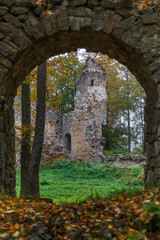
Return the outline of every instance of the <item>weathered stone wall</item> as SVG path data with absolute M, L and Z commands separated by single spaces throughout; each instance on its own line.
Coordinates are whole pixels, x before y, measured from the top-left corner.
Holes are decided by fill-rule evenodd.
M 142 84 L 147 95 L 147 103 L 145 111 L 145 146 L 147 157 L 145 172 L 145 182 L 156 182 L 160 180 L 160 153 L 159 149 L 160 141 L 160 62 L 160 7 L 153 5 L 144 9 L 137 9 L 134 0 L 122 0 L 116 1 L 106 0 L 98 1 L 84 0 L 80 1 L 76 0 L 59 0 L 49 1 L 49 7 L 54 11 L 54 15 L 47 15 L 42 6 L 37 6 L 35 0 L 4 0 L 0 2 L 0 96 L 4 96 L 11 113 L 12 109 L 13 98 L 16 94 L 17 87 L 21 84 L 25 77 L 36 65 L 41 63 L 46 59 L 57 54 L 71 51 L 84 46 L 88 51 L 99 52 L 106 54 L 127 66 L 130 71 L 136 76 L 138 81 Z M 10 119 L 7 124 L 8 132 L 5 130 L 4 146 L 7 146 L 6 154 L 1 161 L 1 166 L 4 166 L 4 161 L 6 164 L 6 170 L 7 174 L 4 178 L 6 182 L 10 185 L 10 190 L 6 189 L 1 182 L 0 186 L 11 193 L 13 185 L 9 183 L 14 176 L 12 177 L 14 170 L 10 170 L 13 166 L 14 159 L 12 151 L 13 141 L 12 137 L 13 133 L 13 127 L 14 117 L 10 115 Z M 4 150 L 0 150 L 2 156 Z
M 56 154 L 63 151 L 63 145 L 62 141 L 63 135 L 63 116 L 58 112 L 53 109 L 46 112 L 45 127 L 44 143 L 45 147 L 43 153 L 42 158 L 45 158 L 46 156 Z
M 77 84 L 77 88 L 75 99 L 75 107 L 74 116 L 73 120 L 71 124 L 71 130 L 70 130 L 73 141 L 72 148 L 72 152 L 71 154 L 73 159 L 77 160 L 88 161 L 95 161 L 100 162 L 104 160 L 103 154 L 103 150 L 104 140 L 102 136 L 102 125 L 106 116 L 106 100 L 107 102 L 106 85 L 105 80 L 106 76 L 105 71 L 97 64 L 91 59 L 88 59 L 86 64 L 82 72 L 82 74 Z
M 74 144 L 74 140 L 71 132 L 71 125 L 74 118 L 74 112 L 69 112 L 71 113 L 65 114 L 63 116 L 63 137 L 62 141 L 63 145 L 63 152 L 69 155 L 70 158 L 71 156 L 72 150 L 75 143 Z

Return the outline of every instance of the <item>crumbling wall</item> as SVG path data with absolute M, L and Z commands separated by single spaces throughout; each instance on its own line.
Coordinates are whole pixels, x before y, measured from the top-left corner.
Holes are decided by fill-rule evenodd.
M 105 79 L 106 75 L 104 70 L 102 69 L 100 65 L 95 63 L 94 59 L 87 59 L 85 67 L 83 69 L 82 74 L 77 84 L 77 89 L 75 98 L 75 102 L 74 119 L 71 124 L 71 130 L 70 130 L 72 138 L 73 146 L 71 153 L 71 157 L 75 160 L 87 161 L 96 162 L 94 161 L 100 162 L 104 160 L 103 151 L 104 139 L 102 136 L 102 126 L 103 122 L 106 117 L 106 100 L 107 100 Z
M 63 152 L 63 141 L 62 143 L 63 135 L 63 117 L 60 113 L 53 109 L 50 110 L 46 112 L 45 121 L 45 128 L 44 141 L 44 145 L 43 150 L 42 159 L 48 156 L 59 153 L 59 152 Z

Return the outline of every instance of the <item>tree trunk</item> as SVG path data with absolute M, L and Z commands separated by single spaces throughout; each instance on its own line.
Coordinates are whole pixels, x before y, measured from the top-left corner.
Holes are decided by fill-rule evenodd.
M 130 154 L 131 150 L 131 128 L 130 124 L 131 126 L 130 111 L 130 87 L 129 78 L 129 74 L 128 69 L 126 69 L 126 73 L 127 89 L 127 95 L 126 93 L 127 100 L 126 98 L 127 102 L 127 122 L 128 126 L 127 124 L 128 139 L 128 151 Z
M 128 151 L 130 154 L 131 150 L 131 133 L 130 120 L 130 110 L 128 106 L 127 112 L 127 116 L 128 128 Z
M 37 81 L 37 97 L 36 114 L 36 118 L 35 133 L 32 150 L 29 165 L 29 169 L 28 173 L 29 179 L 30 191 L 29 195 L 32 196 L 36 197 L 40 197 L 39 184 L 39 168 L 41 156 L 43 145 L 44 135 L 45 119 L 45 115 L 46 95 L 46 61 L 44 62 L 38 66 Z
M 143 154 L 145 154 L 144 149 L 144 104 L 142 104 L 146 101 L 145 100 L 144 98 L 141 99 L 140 110 L 140 119 L 141 123 L 140 121 L 141 129 L 141 138 L 143 149 L 142 147 L 143 151 Z
M 30 150 L 31 144 L 30 133 L 31 115 L 30 96 L 30 84 L 28 83 L 24 83 L 23 82 L 21 91 L 22 93 L 22 98 L 21 96 L 22 104 L 22 111 L 21 109 L 22 115 L 22 131 L 21 150 L 21 189 L 20 196 L 27 195 L 28 195 L 29 191 L 28 172 L 29 163 L 30 155 Z
M 109 105 L 107 100 L 106 108 L 107 112 L 106 121 L 106 133 L 107 133 L 105 137 L 105 148 L 108 150 L 110 150 L 110 141 L 109 136 L 110 132 L 108 131 L 110 131 L 108 115 L 109 111 Z M 109 99 L 109 95 L 110 95 L 108 91 L 107 90 L 107 84 L 106 87 L 106 91 L 108 99 Z

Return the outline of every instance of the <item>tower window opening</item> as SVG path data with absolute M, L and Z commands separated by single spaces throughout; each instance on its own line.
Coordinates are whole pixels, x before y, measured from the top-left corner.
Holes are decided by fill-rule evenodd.
M 91 80 L 91 86 L 94 86 L 94 80 Z

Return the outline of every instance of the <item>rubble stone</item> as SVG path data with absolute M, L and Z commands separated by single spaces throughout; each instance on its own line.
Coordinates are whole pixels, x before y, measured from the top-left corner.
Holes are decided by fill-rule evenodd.
M 144 166 L 146 161 L 146 159 L 145 155 L 141 154 L 117 154 L 112 156 L 106 157 L 105 162 L 109 165 L 113 165 L 114 163 L 117 167 L 124 168 L 129 168 L 133 167 L 137 165 L 140 166 Z

